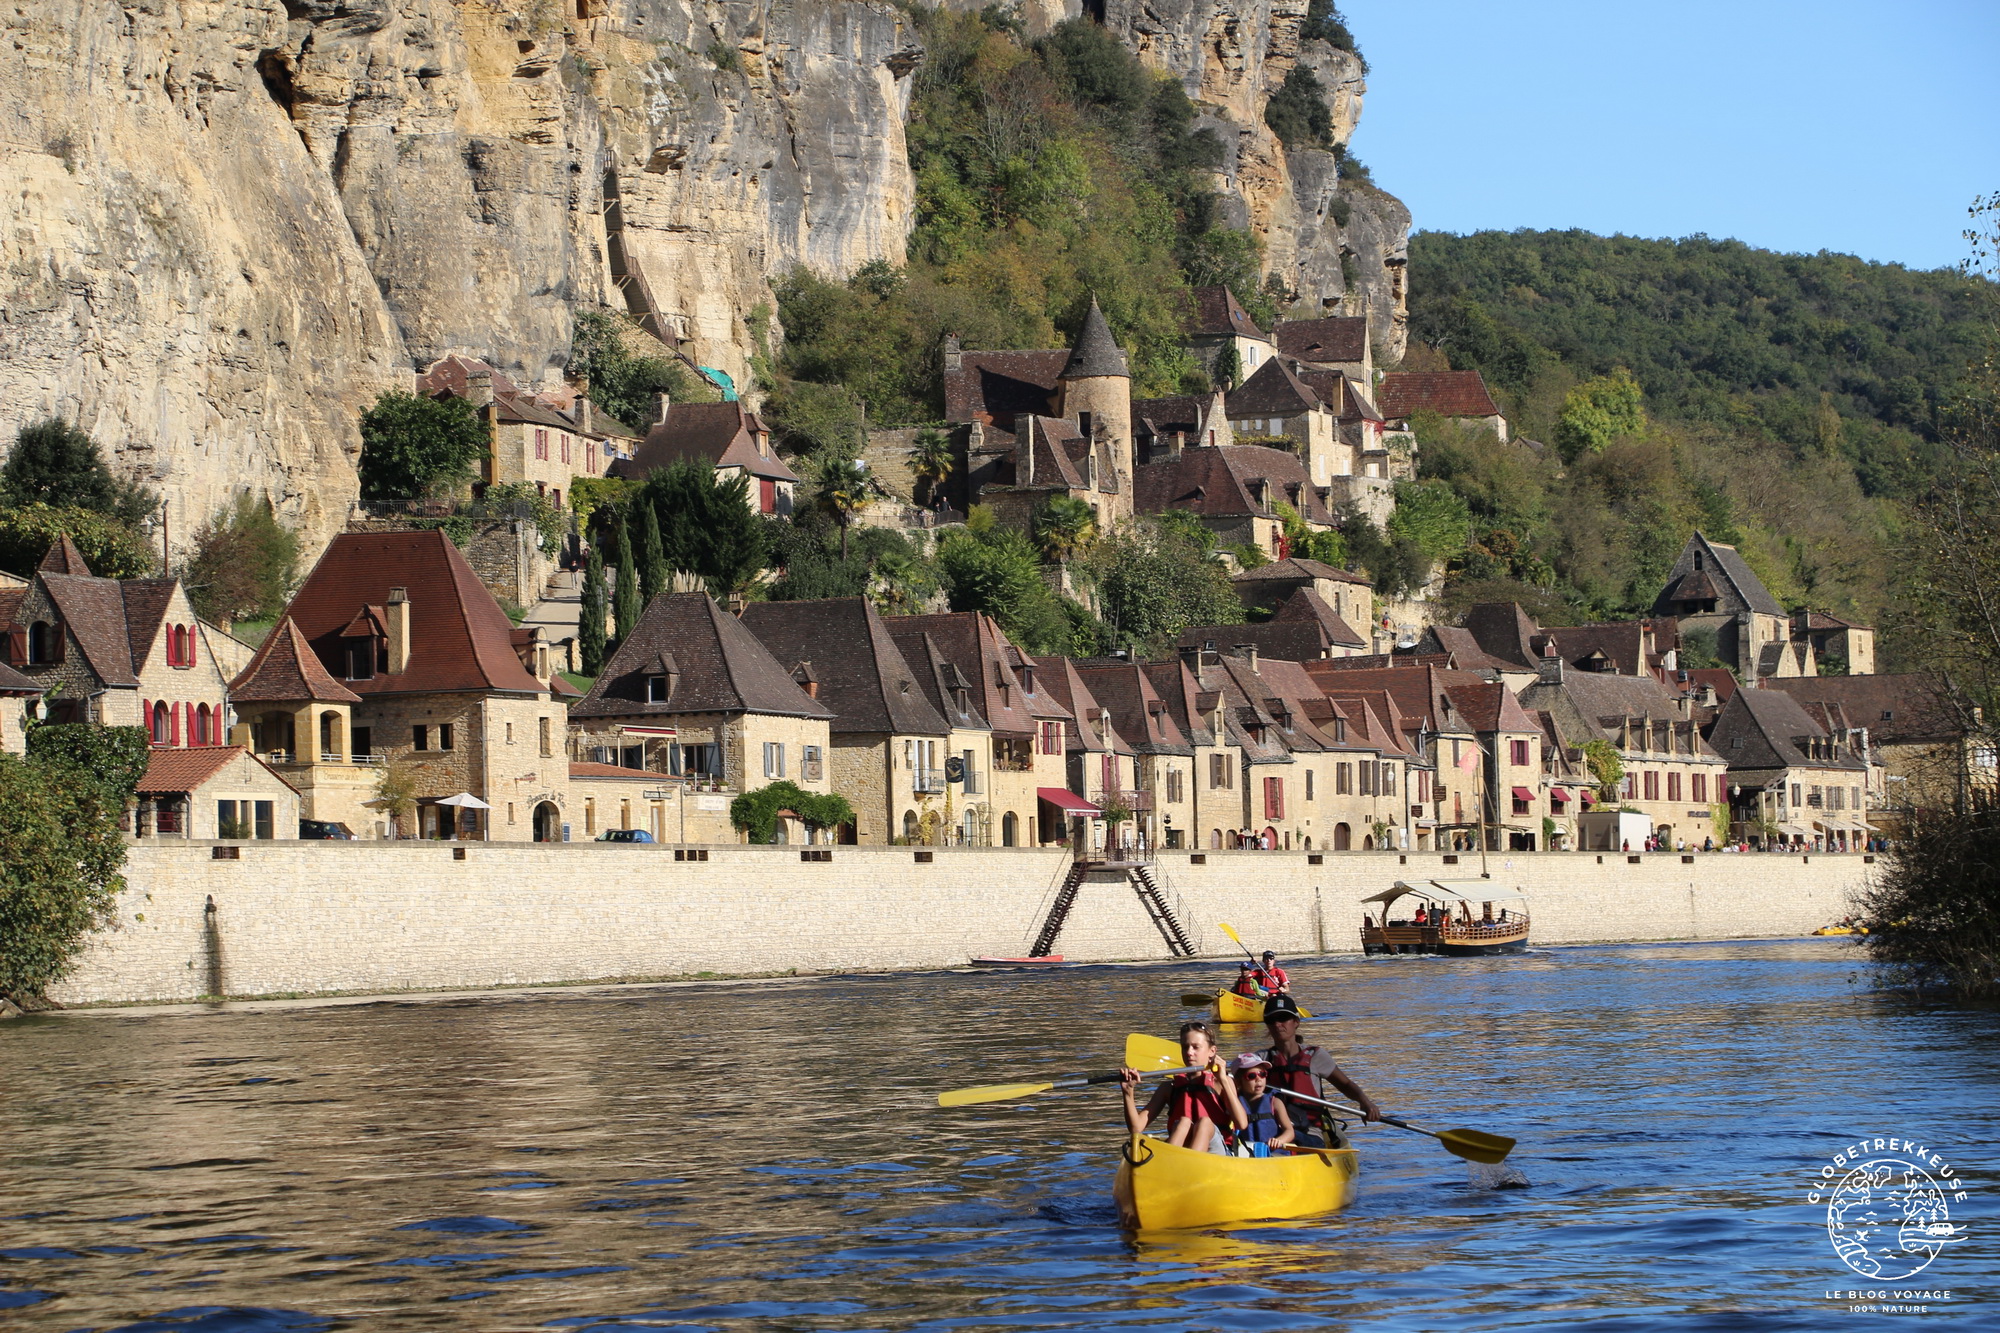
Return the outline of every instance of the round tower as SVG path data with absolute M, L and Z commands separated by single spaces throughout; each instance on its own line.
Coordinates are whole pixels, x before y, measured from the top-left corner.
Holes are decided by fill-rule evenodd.
M 1104 512 L 1118 520 L 1133 514 L 1134 452 L 1131 422 L 1130 373 L 1125 355 L 1115 341 L 1094 295 L 1090 307 L 1059 380 L 1061 414 L 1101 450 L 1100 459 L 1108 458 L 1110 470 L 1116 479 L 1112 493 L 1102 497 Z

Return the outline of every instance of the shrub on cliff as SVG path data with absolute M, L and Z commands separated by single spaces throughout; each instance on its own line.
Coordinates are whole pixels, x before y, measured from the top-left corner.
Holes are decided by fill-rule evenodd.
M 180 574 L 195 612 L 214 623 L 225 624 L 236 619 L 268 620 L 281 614 L 295 580 L 299 546 L 298 537 L 279 521 L 268 497 L 244 494 L 220 510 L 196 533 L 193 552 Z
M 0 995 L 29 1000 L 70 971 L 91 933 L 110 923 L 117 894 L 123 889 L 124 842 L 118 824 L 145 770 L 149 749 L 143 729 L 43 723 L 30 728 L 27 757 L 0 754 Z
M 149 576 L 155 569 L 154 553 L 146 539 L 134 528 L 117 519 L 90 509 L 55 507 L 38 503 L 15 508 L 0 508 L 0 569 L 27 577 L 61 536 L 69 536 L 94 574 L 112 579 Z
M 98 445 L 89 435 L 61 418 L 50 418 L 22 427 L 0 473 L 0 505 L 13 506 L 43 505 L 88 510 L 130 526 L 141 523 L 158 508 L 158 498 L 148 490 L 114 477 L 104 462 Z
M 1326 103 L 1326 90 L 1312 70 L 1304 65 L 1295 65 L 1288 73 L 1278 92 L 1266 104 L 1265 121 L 1287 149 L 1328 148 L 1332 146 L 1332 118 Z
M 617 316 L 604 311 L 584 309 L 576 313 L 569 373 L 587 380 L 589 396 L 598 409 L 640 435 L 655 418 L 657 395 L 665 391 L 673 402 L 717 402 L 722 398 L 719 389 L 661 350 L 652 354 L 634 350 L 634 345 L 660 347 L 657 342 L 631 328 Z
M 363 447 L 359 467 L 360 499 L 373 512 L 393 511 L 418 501 L 448 499 L 475 479 L 477 463 L 490 449 L 489 431 L 472 406 L 456 396 L 437 399 L 394 390 L 384 392 L 360 419 Z

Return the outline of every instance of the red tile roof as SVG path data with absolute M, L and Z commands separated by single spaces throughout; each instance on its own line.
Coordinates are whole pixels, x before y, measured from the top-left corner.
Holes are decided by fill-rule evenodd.
M 1318 363 L 1353 363 L 1362 361 L 1366 353 L 1368 327 L 1366 317 L 1337 316 L 1313 320 L 1280 322 L 1275 332 L 1275 344 L 1282 354 L 1302 361 Z
M 147 767 L 137 788 L 140 794 L 184 794 L 194 792 L 239 756 L 246 756 L 273 774 L 281 783 L 285 780 L 242 746 L 218 746 L 183 748 L 156 748 L 149 752 Z
M 314 653 L 288 614 L 274 627 L 249 664 L 228 686 L 231 702 L 294 702 L 298 701 L 360 703 L 361 697 L 334 679 Z
M 38 567 L 40 572 L 65 574 L 88 577 L 92 573 L 77 547 L 67 534 L 63 534 L 52 545 Z
M 1382 376 L 1377 396 L 1384 418 L 1403 420 L 1416 412 L 1428 410 L 1449 417 L 1473 418 L 1495 416 L 1500 414 L 1478 371 L 1448 371 L 1444 372 L 1391 372 Z
M 1191 335 L 1223 336 L 1231 334 L 1267 340 L 1267 336 L 1239 304 L 1230 288 L 1222 283 L 1194 287 L 1184 326 L 1185 332 Z
M 344 682 L 359 696 L 468 691 L 542 693 L 547 688 L 523 667 L 511 644 L 512 624 L 459 550 L 442 531 L 344 533 L 335 537 L 287 609 L 323 666 L 337 678 L 345 668 L 343 632 L 368 609 L 381 616 L 392 588 L 406 588 L 410 605 L 411 647 L 406 671 Z

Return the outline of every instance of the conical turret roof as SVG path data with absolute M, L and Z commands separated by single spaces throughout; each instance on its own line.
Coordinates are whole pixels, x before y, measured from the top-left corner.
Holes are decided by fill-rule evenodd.
M 1129 368 L 1124 354 L 1114 339 L 1094 295 L 1089 310 L 1060 378 L 1066 380 L 1099 377 L 1113 377 L 1130 378 Z

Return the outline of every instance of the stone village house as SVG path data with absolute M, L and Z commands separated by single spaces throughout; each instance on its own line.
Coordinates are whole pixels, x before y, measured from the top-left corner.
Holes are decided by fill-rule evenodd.
M 633 454 L 612 464 L 609 475 L 639 481 L 677 462 L 689 460 L 713 465 L 718 481 L 746 480 L 746 502 L 756 514 L 783 516 L 793 513 L 799 476 L 775 453 L 767 424 L 738 399 L 717 403 L 674 403 L 663 393 L 657 395 L 655 416 Z
M 615 460 L 629 455 L 636 441 L 620 424 L 596 411 L 588 397 L 571 393 L 539 394 L 527 392 L 483 361 L 457 354 L 438 359 L 417 376 L 415 390 L 420 396 L 459 398 L 472 408 L 489 431 L 489 450 L 479 469 L 482 484 L 528 483 L 534 486 L 560 508 L 575 476 L 602 477 Z
M 1737 690 L 1722 708 L 1708 734 L 1711 747 L 1727 763 L 1732 840 L 1799 848 L 1854 849 L 1877 830 L 1867 816 L 1879 799 L 1880 781 L 1867 753 L 1867 732 L 1850 724 L 1839 704 L 1820 704 L 1818 716 L 1783 688 L 1745 688 Z

